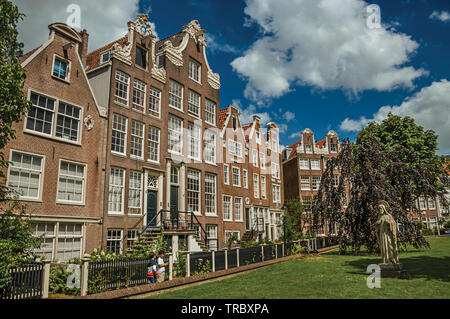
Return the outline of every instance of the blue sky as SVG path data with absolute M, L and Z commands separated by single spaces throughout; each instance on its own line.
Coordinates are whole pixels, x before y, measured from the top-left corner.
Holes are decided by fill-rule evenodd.
M 342 137 L 354 138 L 357 132 L 371 120 L 381 121 L 389 111 L 402 115 L 413 116 L 420 125 L 436 131 L 440 136 L 440 153 L 450 153 L 450 81 L 449 41 L 450 21 L 450 2 L 445 0 L 371 0 L 240 0 L 226 1 L 192 0 L 161 1 L 151 0 L 97 0 L 95 7 L 89 0 L 44 0 L 38 1 L 14 0 L 31 18 L 21 26 L 24 35 L 32 39 L 25 41 L 26 46 L 33 40 L 42 40 L 30 32 L 33 19 L 38 23 L 46 23 L 65 16 L 64 8 L 56 10 L 54 4 L 79 3 L 85 13 L 82 27 L 86 27 L 91 35 L 91 50 L 111 40 L 126 29 L 126 21 L 130 20 L 138 13 L 148 13 L 159 38 L 164 38 L 180 31 L 182 27 L 195 18 L 206 31 L 208 43 L 207 51 L 209 64 L 221 77 L 221 109 L 232 103 L 241 109 L 244 122 L 249 120 L 252 113 L 258 113 L 266 121 L 275 121 L 282 129 L 280 137 L 282 145 L 289 145 L 298 140 L 299 132 L 307 128 L 313 129 L 319 141 L 330 130 L 334 130 Z M 368 26 L 366 9 L 369 4 L 379 4 L 382 28 L 372 29 Z M 43 13 L 46 3 L 53 8 L 53 16 L 46 19 L 35 17 L 37 3 Z M 106 6 L 101 7 L 98 2 L 107 2 Z

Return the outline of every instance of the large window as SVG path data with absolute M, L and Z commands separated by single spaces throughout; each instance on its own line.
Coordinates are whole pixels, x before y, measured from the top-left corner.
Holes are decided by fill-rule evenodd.
M 431 210 L 435 210 L 436 208 L 436 206 L 434 198 L 428 198 L 428 208 Z
M 62 261 L 68 261 L 72 259 L 81 257 L 82 243 L 83 234 L 82 231 L 82 224 L 77 224 L 59 223 L 58 235 L 57 252 L 57 260 Z
M 238 187 L 242 186 L 241 185 L 240 172 L 240 168 L 236 167 L 232 167 L 232 178 L 233 186 Z
M 303 198 L 302 196 L 302 201 L 303 207 L 307 210 L 309 210 L 311 208 L 312 198 L 309 196 L 304 196 Z
M 280 169 L 279 164 L 274 163 L 273 162 L 271 166 L 272 172 L 272 177 L 279 179 L 280 177 Z
M 147 50 L 141 47 L 137 46 L 136 47 L 136 62 L 135 64 L 142 68 L 146 70 L 147 68 Z
M 188 197 L 188 211 L 191 211 L 198 214 L 200 213 L 200 201 L 201 203 L 200 186 L 201 172 L 196 170 L 188 169 L 187 183 L 188 185 L 187 193 Z
M 313 176 L 312 179 L 312 187 L 313 191 L 318 191 L 320 187 L 321 179 L 321 177 L 319 176 Z
M 58 201 L 77 203 L 83 203 L 84 201 L 85 178 L 86 170 L 86 166 L 82 164 L 78 164 L 64 161 L 61 161 L 60 166 L 59 174 L 58 193 Z
M 196 125 L 193 123 L 189 122 L 188 124 L 189 140 L 189 156 L 194 159 L 201 160 L 201 127 Z
M 419 200 L 419 204 L 420 210 L 425 210 L 427 209 L 426 200 L 424 197 L 420 197 Z
M 188 113 L 195 116 L 196 117 L 200 117 L 201 99 L 201 95 L 191 90 L 188 90 Z
M 254 196 L 255 198 L 259 198 L 259 176 L 258 174 L 254 174 L 253 176 L 254 188 Z
M 216 104 L 210 100 L 206 99 L 205 102 L 205 122 L 212 125 L 216 125 Z
M 110 213 L 119 213 L 119 214 L 123 213 L 124 194 L 125 184 L 125 170 L 120 168 L 111 167 L 110 171 L 109 188 L 108 211 Z
M 303 190 L 307 191 L 311 190 L 310 179 L 310 177 L 308 176 L 301 176 L 301 190 Z
M 145 112 L 146 94 L 146 89 L 147 87 L 145 83 L 136 79 L 134 80 L 133 95 L 133 109 L 140 112 Z
M 117 229 L 109 229 L 107 233 L 107 241 L 106 250 L 117 254 L 122 254 L 122 250 L 123 230 Z
M 217 250 L 218 246 L 217 233 L 217 225 L 206 225 L 206 229 L 208 240 L 208 248 L 211 250 Z
M 58 78 L 63 80 L 68 81 L 69 73 L 69 62 L 66 60 L 60 59 L 62 58 L 55 57 L 54 60 L 53 70 L 52 75 Z
M 39 256 L 40 256 L 45 260 L 54 260 L 54 253 L 56 234 L 56 223 L 34 223 L 30 226 L 33 232 L 33 236 L 36 237 L 41 238 L 42 240 L 39 248 L 34 249 L 33 252 Z
M 223 219 L 226 221 L 231 221 L 232 219 L 232 197 L 227 195 L 223 195 Z
M 128 250 L 132 249 L 134 245 L 138 240 L 138 235 L 139 231 L 134 229 L 132 230 L 128 230 L 127 235 L 127 250 Z
M 117 114 L 113 114 L 112 133 L 112 138 L 111 151 L 119 154 L 126 155 L 126 150 L 127 128 L 127 118 Z
M 273 185 L 273 202 L 276 203 L 281 203 L 281 189 L 280 185 Z
M 148 160 L 154 162 L 159 162 L 160 144 L 160 129 L 152 126 L 149 126 L 148 139 Z
M 189 78 L 197 82 L 200 82 L 201 78 L 201 68 L 200 64 L 196 62 L 191 59 L 189 62 Z
M 244 188 L 248 189 L 248 172 L 245 168 L 243 171 L 243 184 Z
M 234 141 L 233 140 L 229 140 L 229 154 L 232 156 L 242 157 L 242 144 Z
M 207 130 L 206 130 L 204 135 L 205 141 L 205 162 L 212 164 L 216 164 L 216 135 L 213 131 Z
M 216 198 L 216 175 L 208 173 L 206 173 L 205 176 L 205 214 L 217 215 L 216 209 L 217 205 Z
M 132 123 L 131 131 L 130 148 L 130 156 L 133 157 L 143 159 L 144 147 L 144 134 L 145 126 L 143 123 L 133 120 Z
M 40 197 L 41 182 L 43 174 L 43 157 L 29 154 L 12 151 L 11 156 L 11 162 L 9 170 L 8 186 L 9 190 L 14 191 L 22 199 L 31 199 L 38 200 Z
M 266 199 L 266 177 L 261 175 L 261 197 L 262 199 Z
M 74 142 L 79 142 L 80 132 L 81 108 L 58 101 L 57 118 L 54 133 L 53 130 L 53 125 L 56 101 L 56 100 L 31 92 L 31 97 L 32 107 L 27 116 L 26 130 L 41 133 Z
M 258 151 L 256 150 L 252 150 L 252 154 L 253 166 L 258 167 Z
M 116 75 L 115 77 L 116 81 L 115 94 L 115 102 L 116 102 L 125 106 L 128 106 L 128 96 L 130 81 L 130 77 L 124 73 L 119 71 L 116 71 Z
M 150 87 L 150 91 L 149 108 L 149 114 L 154 116 L 159 117 L 160 113 L 161 105 L 161 91 L 153 87 Z
M 169 105 L 177 109 L 182 110 L 183 108 L 183 86 L 177 82 L 172 80 L 170 80 L 169 91 Z
M 224 171 L 224 184 L 229 185 L 229 166 L 226 164 L 225 163 L 223 167 Z
M 300 169 L 303 170 L 309 170 L 309 160 L 307 159 L 300 159 Z
M 261 169 L 265 169 L 265 154 L 262 152 L 260 152 L 260 167 Z
M 240 197 L 234 197 L 234 217 L 235 221 L 242 221 L 243 213 L 243 199 Z
M 182 144 L 183 124 L 183 120 L 177 117 L 170 115 L 169 116 L 169 123 L 168 130 L 169 134 L 168 139 L 168 150 L 176 153 L 181 154 L 182 150 Z
M 128 213 L 131 214 L 142 214 L 142 193 L 143 175 L 141 172 L 135 171 L 130 171 L 129 183 L 129 187 L 128 208 L 129 208 Z
M 311 159 L 311 170 L 318 170 L 322 169 L 320 167 L 320 160 L 318 159 Z

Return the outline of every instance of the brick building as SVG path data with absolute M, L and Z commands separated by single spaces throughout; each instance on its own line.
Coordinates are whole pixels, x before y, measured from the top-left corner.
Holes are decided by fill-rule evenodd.
M 101 225 L 104 175 L 103 168 L 106 115 L 106 110 L 97 103 L 88 81 L 84 67 L 88 43 L 88 35 L 86 31 L 78 32 L 64 24 L 56 23 L 49 26 L 50 31 L 48 41 L 22 57 L 21 64 L 27 75 L 24 87 L 24 92 L 33 105 L 31 110 L 19 123 L 12 125 L 16 132 L 16 139 L 12 140 L 2 151 L 11 163 L 6 173 L 6 184 L 27 207 L 27 213 L 31 214 L 36 236 L 44 236 L 44 241 L 38 251 L 48 259 L 67 261 L 95 248 L 101 240 Z
M 282 163 L 284 176 L 283 180 L 286 200 L 299 198 L 304 206 L 306 214 L 310 210 L 313 200 L 319 189 L 323 172 L 325 171 L 327 160 L 334 157 L 337 157 L 340 146 L 336 132 L 332 131 L 328 132 L 325 138 L 317 142 L 315 141 L 314 134 L 309 128 L 302 132 L 302 138 L 295 143 L 283 150 L 283 159 Z M 330 230 L 323 227 L 318 235 L 326 235 Z M 335 185 L 338 186 L 339 171 L 335 169 Z M 308 229 L 309 225 L 307 223 L 304 228 Z

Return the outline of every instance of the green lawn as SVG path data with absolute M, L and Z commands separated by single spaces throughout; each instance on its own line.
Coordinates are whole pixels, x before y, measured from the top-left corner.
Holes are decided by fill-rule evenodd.
M 448 238 L 430 238 L 431 249 L 412 249 L 400 254 L 400 261 L 411 276 L 410 280 L 387 278 L 381 278 L 381 288 L 369 289 L 366 284 L 368 275 L 366 271 L 368 265 L 380 263 L 380 258 L 372 255 L 352 256 L 339 256 L 335 250 L 324 254 L 319 257 L 310 257 L 299 260 L 289 261 L 276 264 L 234 277 L 153 296 L 152 298 L 177 299 L 223 299 L 246 298 L 267 299 L 288 298 L 311 298 L 315 299 L 324 298 L 450 298 L 450 237 Z

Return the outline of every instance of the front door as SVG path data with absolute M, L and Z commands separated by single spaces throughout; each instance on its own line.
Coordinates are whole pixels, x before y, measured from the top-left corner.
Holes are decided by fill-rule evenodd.
M 156 217 L 155 219 L 157 212 L 157 191 L 153 191 L 149 190 L 147 193 L 147 225 L 152 226 L 156 226 L 156 221 L 157 223 Z
M 246 230 L 250 230 L 250 208 L 245 208 L 245 212 L 246 226 Z
M 178 186 L 171 186 L 170 203 L 170 212 L 172 224 L 172 225 L 175 230 L 179 226 L 177 225 L 178 219 L 178 198 L 179 190 Z

